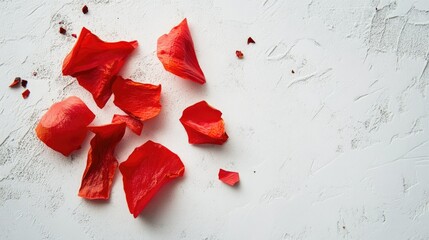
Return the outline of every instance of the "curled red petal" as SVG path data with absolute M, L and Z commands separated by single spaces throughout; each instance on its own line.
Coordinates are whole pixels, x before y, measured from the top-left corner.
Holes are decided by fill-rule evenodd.
M 106 104 L 112 93 L 111 88 L 114 78 L 122 68 L 127 58 L 137 46 L 137 41 L 127 42 L 123 41 L 117 42 L 105 42 L 92 33 L 88 29 L 83 28 L 75 45 L 70 53 L 66 57 L 64 60 L 62 70 L 63 75 L 69 75 L 77 78 L 79 84 L 89 91 L 92 95 L 98 107 L 102 108 Z
M 231 185 L 229 186 L 234 186 L 235 184 L 239 182 L 239 173 L 237 172 L 229 171 L 221 169 L 220 169 L 218 174 L 219 180 L 220 180 L 226 184 Z
M 114 104 L 125 112 L 129 115 L 141 121 L 145 121 L 158 115 L 161 110 L 160 97 L 161 89 L 161 85 L 146 84 L 135 82 L 129 79 L 123 79 L 122 77 L 118 76 L 114 82 L 112 88 L 114 95 Z
M 115 148 L 122 138 L 125 132 L 126 123 L 115 123 L 101 126 L 94 126 L 88 127 L 90 131 L 96 133 L 90 143 L 91 146 L 88 153 L 86 168 L 83 175 L 80 189 L 78 195 L 81 197 L 88 199 L 109 199 L 110 194 L 113 181 L 114 175 L 118 166 L 118 162 L 114 155 Z
M 126 115 L 119 115 L 115 114 L 112 119 L 112 123 L 120 123 L 122 122 L 126 124 L 128 128 L 129 128 L 136 134 L 140 136 L 143 128 L 143 123 L 133 117 Z
M 24 99 L 28 98 L 29 94 L 30 96 L 30 92 L 27 88 L 23 93 L 22 91 L 22 96 Z
M 252 37 L 249 37 L 247 41 L 247 45 L 248 44 L 252 43 L 255 44 L 255 42 Z
M 126 161 L 120 164 L 119 168 L 123 176 L 124 189 L 129 209 L 136 218 L 140 213 L 163 185 L 176 178 L 183 176 L 185 168 L 178 155 L 177 155 L 162 145 L 151 141 L 150 140 L 133 151 Z
M 212 107 L 205 101 L 201 101 L 189 107 L 184 110 L 180 121 L 184 127 L 188 135 L 188 139 L 189 143 L 194 144 L 216 144 L 220 145 L 227 141 L 228 137 L 225 131 L 224 122 L 221 117 L 222 113 L 218 110 Z
M 36 132 L 39 139 L 51 148 L 67 156 L 75 150 L 79 149 L 87 134 L 87 127 L 93 120 L 95 116 L 82 100 L 77 97 L 73 96 L 60 102 L 53 104 L 47 112 L 42 117 L 36 128 Z
M 88 9 L 87 5 L 84 5 L 82 8 L 82 10 L 83 14 L 87 14 L 88 13 Z
M 20 81 L 21 83 L 21 78 L 20 77 L 16 77 L 13 82 L 8 86 L 12 88 L 19 86 Z
M 180 77 L 202 84 L 206 82 L 204 74 L 200 67 L 195 53 L 193 41 L 189 30 L 186 17 L 180 24 L 176 26 L 167 34 L 162 35 L 158 40 L 157 45 L 157 55 L 166 70 Z
M 242 52 L 238 50 L 236 52 L 236 56 L 240 59 L 242 59 L 244 56 Z

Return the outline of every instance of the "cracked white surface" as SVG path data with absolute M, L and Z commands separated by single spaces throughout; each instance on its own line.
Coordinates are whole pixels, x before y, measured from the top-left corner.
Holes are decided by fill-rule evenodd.
M 2 85 L 0 92 L 0 239 L 356 239 L 429 239 L 429 104 L 428 100 L 429 68 L 429 1 L 425 0 L 314 0 L 292 1 L 272 0 L 234 1 L 228 0 L 206 1 L 150 1 L 98 0 L 82 1 L 0 0 L 0 76 Z M 77 194 L 85 164 L 91 134 L 86 140 L 81 150 L 66 158 L 43 145 L 35 136 L 34 125 L 52 103 L 73 95 L 79 96 L 97 116 L 93 124 L 108 123 L 114 113 L 121 113 L 110 100 L 104 109 L 98 109 L 90 95 L 71 78 L 61 76 L 61 62 L 76 41 L 69 34 L 79 32 L 83 25 L 107 41 L 139 40 L 139 48 L 129 61 L 122 75 L 143 82 L 162 84 L 162 113 L 144 126 L 142 136 L 138 137 L 128 131 L 115 152 L 122 162 L 135 147 L 150 139 L 162 143 L 180 156 L 186 167 L 185 178 L 165 187 L 136 220 L 128 212 L 119 171 L 108 203 L 91 202 L 80 199 Z M 156 40 L 184 18 L 188 19 L 200 64 L 207 78 L 205 87 L 182 80 L 165 71 L 156 56 Z M 178 120 L 184 108 L 203 99 L 222 111 L 230 139 L 222 147 L 195 147 L 188 144 L 186 134 Z M 230 188 L 216 179 L 220 167 L 240 172 L 241 182 L 239 188 Z M 24 101 L 21 97 L 21 90 L 7 88 L 16 75 L 29 80 L 30 97 Z M 60 20 L 67 30 L 67 37 L 58 33 Z M 234 50 L 243 50 L 245 59 L 236 59 Z M 89 15 L 83 15 L 80 10 L 85 3 L 89 6 Z M 245 44 L 249 35 L 257 42 L 254 46 Z

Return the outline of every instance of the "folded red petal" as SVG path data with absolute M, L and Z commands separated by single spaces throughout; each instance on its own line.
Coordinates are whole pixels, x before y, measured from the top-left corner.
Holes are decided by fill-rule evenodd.
M 110 195 L 112 185 L 115 172 L 118 165 L 118 162 L 114 155 L 115 148 L 122 138 L 125 132 L 126 123 L 114 123 L 109 125 L 99 126 L 95 126 L 89 127 L 89 130 L 96 134 L 90 142 L 91 146 L 88 153 L 87 161 L 87 165 L 83 175 L 80 189 L 78 195 L 81 197 L 88 199 L 108 199 Z
M 143 128 L 143 123 L 133 117 L 126 115 L 119 115 L 115 114 L 112 119 L 112 123 L 120 123 L 122 122 L 126 124 L 128 128 L 129 128 L 136 134 L 140 136 Z
M 157 55 L 166 70 L 180 77 L 202 84 L 206 83 L 205 77 L 200 67 L 195 53 L 193 41 L 189 30 L 186 17 L 180 24 L 176 26 L 167 34 L 162 35 L 158 40 L 157 47 Z
M 129 209 L 136 218 L 140 213 L 163 185 L 176 178 L 183 176 L 185 168 L 178 155 L 177 155 L 162 145 L 148 140 L 147 142 L 134 150 L 125 162 L 121 163 L 119 168 L 123 176 L 124 189 Z
M 201 101 L 189 107 L 184 110 L 180 121 L 184 127 L 188 135 L 188 139 L 189 143 L 194 144 L 216 144 L 220 145 L 227 141 L 228 137 L 225 131 L 224 122 L 221 117 L 222 113 L 218 110 L 214 108 L 209 105 L 205 101 Z
M 114 95 L 114 104 L 125 112 L 129 115 L 141 121 L 145 121 L 158 115 L 161 110 L 160 97 L 161 89 L 161 85 L 146 84 L 135 82 L 129 79 L 123 79 L 122 77 L 118 76 L 114 82 L 112 88 Z
M 229 186 L 234 186 L 235 184 L 239 182 L 239 173 L 237 172 L 228 171 L 221 169 L 220 169 L 218 174 L 219 180 L 220 180 L 226 184 L 231 185 Z
M 64 60 L 62 70 L 63 75 L 69 75 L 77 78 L 79 84 L 89 91 L 92 95 L 97 105 L 102 109 L 110 97 L 111 93 L 111 86 L 114 79 L 114 76 L 118 74 L 124 64 L 126 59 L 137 46 L 137 41 L 125 42 L 126 41 L 114 42 L 105 42 L 92 33 L 88 29 L 83 28 L 75 45 L 70 53 L 69 53 Z
M 51 148 L 67 156 L 75 150 L 79 149 L 87 133 L 87 127 L 93 120 L 95 116 L 82 100 L 77 97 L 73 96 L 60 102 L 53 104 L 41 119 L 36 128 L 36 132 L 39 139 Z

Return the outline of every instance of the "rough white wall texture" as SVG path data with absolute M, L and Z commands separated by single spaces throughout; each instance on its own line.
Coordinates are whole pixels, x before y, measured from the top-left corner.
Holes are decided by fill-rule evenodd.
M 79 1 L 0 0 L 0 239 L 342 239 L 429 239 L 429 1 L 425 0 L 204 0 L 183 1 L 175 0 L 153 1 L 98 0 Z M 138 137 L 128 131 L 116 151 L 118 159 L 124 161 L 134 148 L 149 139 L 162 143 L 180 156 L 186 167 L 185 177 L 165 187 L 153 200 L 136 220 L 131 216 L 126 205 L 120 173 L 116 176 L 110 200 L 106 203 L 86 201 L 77 196 L 89 146 L 90 133 L 81 149 L 68 158 L 46 147 L 35 137 L 34 126 L 51 104 L 73 94 L 82 98 L 97 115 L 94 124 L 108 123 L 113 113 L 121 113 L 110 100 L 104 109 L 97 108 L 89 93 L 79 86 L 75 80 L 61 75 L 62 61 L 76 40 L 69 35 L 79 32 L 84 25 L 103 39 L 111 41 L 136 39 L 141 44 L 121 74 L 137 81 L 163 84 L 162 114 L 145 125 L 142 136 Z M 200 64 L 207 78 L 207 84 L 203 86 L 180 79 L 165 71 L 156 56 L 156 39 L 184 19 L 188 18 Z M 230 139 L 224 146 L 195 147 L 188 144 L 186 134 L 178 120 L 184 108 L 203 99 L 222 111 Z M 231 188 L 216 179 L 219 167 L 241 172 L 241 182 L 238 188 Z M 29 80 L 30 98 L 23 100 L 20 91 L 7 87 L 16 75 Z M 57 33 L 62 20 L 68 31 L 66 36 Z M 238 60 L 234 54 L 237 49 L 242 50 L 246 58 Z M 89 6 L 89 14 L 83 15 L 80 10 L 85 3 Z M 255 38 L 256 45 L 246 45 L 247 36 Z

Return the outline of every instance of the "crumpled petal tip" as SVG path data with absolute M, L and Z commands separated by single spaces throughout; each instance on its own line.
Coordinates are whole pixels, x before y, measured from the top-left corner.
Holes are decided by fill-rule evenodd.
M 219 180 L 223 181 L 222 182 L 231 186 L 233 186 L 238 183 L 240 179 L 239 177 L 239 173 L 237 172 L 229 171 L 222 169 L 220 169 L 218 175 Z

